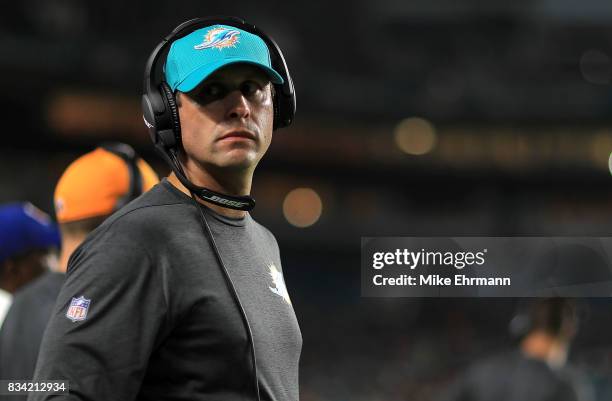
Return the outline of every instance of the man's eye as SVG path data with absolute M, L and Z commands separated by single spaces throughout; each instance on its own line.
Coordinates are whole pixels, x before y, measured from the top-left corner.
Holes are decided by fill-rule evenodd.
M 261 85 L 253 81 L 247 81 L 242 84 L 240 89 L 242 93 L 246 96 L 254 95 L 255 94 L 260 90 L 261 90 Z
M 214 83 L 204 85 L 199 89 L 190 93 L 189 95 L 193 100 L 202 105 L 205 105 L 212 102 L 223 98 L 227 93 L 227 89 L 222 85 Z
M 200 94 L 206 97 L 219 97 L 223 95 L 224 91 L 223 87 L 220 85 L 214 84 L 210 84 L 212 85 L 207 85 L 203 87 L 203 88 Z

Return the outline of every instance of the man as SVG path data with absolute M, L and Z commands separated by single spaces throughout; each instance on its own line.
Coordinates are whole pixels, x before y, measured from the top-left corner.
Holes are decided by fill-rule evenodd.
M 113 212 L 145 191 L 149 189 L 158 182 L 157 176 L 146 162 L 138 158 L 132 148 L 123 143 L 109 143 L 82 156 L 70 164 L 61 177 L 56 187 L 54 198 L 56 209 L 56 217 L 60 227 L 62 248 L 60 256 L 60 262 L 55 270 L 46 272 L 16 293 L 0 335 L 0 379 L 13 379 L 28 380 L 32 378 L 42 337 L 54 304 L 63 282 L 69 256 L 88 234 Z
M 572 374 L 564 369 L 570 344 L 577 330 L 577 317 L 575 305 L 571 300 L 561 298 L 537 299 L 529 303 L 525 310 L 518 314 L 511 323 L 511 332 L 520 339 L 519 350 L 498 355 L 478 362 L 471 367 L 463 377 L 453 385 L 444 400 L 453 401 L 572 401 L 588 399 L 588 391 L 580 391 L 578 376 Z
M 113 213 L 151 188 L 159 182 L 158 176 L 148 164 L 138 156 L 131 146 L 119 142 L 104 143 L 92 151 L 78 158 L 69 165 L 60 178 L 56 186 L 54 197 L 55 210 L 61 233 L 62 249 L 60 260 L 60 270 L 65 273 L 70 255 L 83 241 L 87 235 Z
M 162 79 L 177 102 L 180 128 L 175 131 L 177 143 L 167 152 L 176 158 L 171 176 L 104 222 L 74 253 L 69 263 L 68 274 L 42 345 L 34 380 L 69 380 L 71 393 L 65 399 L 78 400 L 298 400 L 298 365 L 302 339 L 282 274 L 279 250 L 274 236 L 243 209 L 227 209 L 220 205 L 237 206 L 250 192 L 254 169 L 269 147 L 273 132 L 275 100 L 272 87 L 285 81 L 271 65 L 269 47 L 262 37 L 247 31 L 247 27 L 212 23 L 196 26 L 171 40 Z M 194 196 L 184 183 L 193 188 L 206 188 L 214 197 Z M 49 399 L 50 395 L 34 394 L 29 400 Z M 156 122 L 146 120 L 148 126 L 155 127 Z
M 11 304 L 13 294 L 24 286 L 44 273 L 53 262 L 60 245 L 59 233 L 49 217 L 30 203 L 16 203 L 0 206 L 0 327 L 2 327 L 7 312 Z

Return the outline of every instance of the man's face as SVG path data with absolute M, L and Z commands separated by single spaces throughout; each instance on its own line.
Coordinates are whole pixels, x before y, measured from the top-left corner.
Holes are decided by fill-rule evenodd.
M 234 64 L 221 69 L 212 74 L 192 91 L 186 94 L 181 92 L 177 94 L 183 146 L 187 157 L 206 169 L 253 170 L 267 150 L 271 142 L 273 123 L 273 103 L 269 78 L 260 68 L 246 64 Z

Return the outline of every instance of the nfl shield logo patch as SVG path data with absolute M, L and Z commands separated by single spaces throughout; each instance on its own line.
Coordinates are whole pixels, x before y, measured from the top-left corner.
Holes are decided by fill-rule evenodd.
M 79 298 L 73 297 L 69 307 L 66 313 L 67 318 L 74 322 L 78 321 L 82 321 L 86 318 L 91 300 L 84 298 L 84 296 L 77 297 Z

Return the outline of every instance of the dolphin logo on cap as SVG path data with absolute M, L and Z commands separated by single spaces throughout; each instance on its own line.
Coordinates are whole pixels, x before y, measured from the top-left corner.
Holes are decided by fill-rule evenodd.
M 194 46 L 194 49 L 199 50 L 210 48 L 215 48 L 220 49 L 228 47 L 234 47 L 238 40 L 240 34 L 239 30 L 221 27 L 210 29 L 204 36 L 204 41 L 200 44 Z

